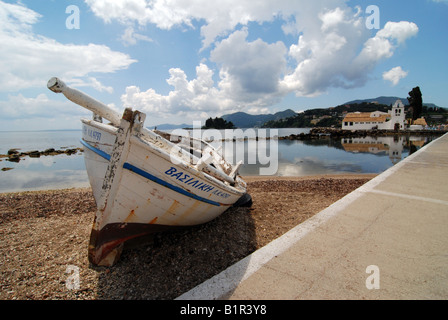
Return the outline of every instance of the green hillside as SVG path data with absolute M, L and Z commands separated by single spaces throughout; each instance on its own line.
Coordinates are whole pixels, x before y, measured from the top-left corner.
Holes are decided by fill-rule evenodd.
M 351 101 L 339 106 L 322 109 L 310 109 L 288 118 L 275 121 L 275 120 L 266 122 L 262 127 L 267 128 L 301 128 L 324 127 L 341 127 L 342 121 L 344 117 L 345 113 L 356 112 L 370 112 L 377 111 L 388 112 L 397 99 L 401 100 L 405 106 L 405 111 L 408 111 L 407 99 L 402 99 L 395 97 L 380 97 L 375 99 L 357 100 Z M 426 120 L 429 125 L 434 125 L 446 123 L 448 119 L 448 111 L 444 108 L 439 107 L 433 104 L 424 103 L 422 115 Z
M 289 109 L 284 111 L 273 114 L 268 114 L 254 115 L 248 114 L 244 112 L 239 112 L 222 116 L 223 119 L 229 122 L 232 122 L 236 127 L 241 128 L 247 128 L 262 127 L 266 122 L 271 121 L 278 121 L 282 119 L 290 117 L 294 117 L 297 113 Z

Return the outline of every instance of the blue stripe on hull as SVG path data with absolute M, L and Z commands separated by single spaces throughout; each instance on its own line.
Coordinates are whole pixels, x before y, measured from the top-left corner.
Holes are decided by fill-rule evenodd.
M 195 194 L 189 192 L 177 186 L 171 184 L 133 165 L 126 162 L 123 166 L 123 168 L 133 172 L 139 175 L 160 185 L 170 189 L 176 192 L 196 200 L 217 206 L 221 206 L 221 204 L 217 202 L 201 197 Z M 94 147 L 81 139 L 80 142 L 87 148 L 110 162 L 110 155 Z
M 82 144 L 90 150 L 94 152 L 102 157 L 107 160 L 110 161 L 110 158 L 111 156 L 105 152 L 98 149 L 92 146 L 83 140 L 82 139 L 80 140 L 81 144 Z

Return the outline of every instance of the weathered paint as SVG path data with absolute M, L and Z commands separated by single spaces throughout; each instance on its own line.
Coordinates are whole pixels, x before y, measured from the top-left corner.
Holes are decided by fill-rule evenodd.
M 191 214 L 197 212 L 202 203 L 201 202 L 196 200 L 193 204 L 193 205 L 189 207 L 186 211 L 181 214 L 178 220 L 176 220 L 176 224 L 178 225 L 182 225 L 184 221 L 185 221 L 190 218 Z
M 157 134 L 144 128 L 145 114 L 126 109 L 122 117 L 108 107 L 74 89 L 69 88 L 59 79 L 51 79 L 47 86 L 55 92 L 62 92 L 68 99 L 83 106 L 114 124 L 108 125 L 92 120 L 83 120 L 83 143 L 86 148 L 84 152 L 88 174 L 98 209 L 93 223 L 89 247 L 89 260 L 94 264 L 110 265 L 115 263 L 119 256 L 124 242 L 135 237 L 179 226 L 188 226 L 208 222 L 222 213 L 240 198 L 246 191 L 246 183 L 236 175 L 236 170 L 219 155 L 215 149 L 202 142 L 206 148 L 200 159 Z M 196 180 L 185 183 L 188 175 Z M 194 164 L 200 163 L 200 171 Z M 166 172 L 173 173 L 169 177 Z
M 174 199 L 172 204 L 167 211 L 167 213 L 172 215 L 176 215 L 176 210 L 180 207 L 180 203 L 176 200 L 175 201 Z

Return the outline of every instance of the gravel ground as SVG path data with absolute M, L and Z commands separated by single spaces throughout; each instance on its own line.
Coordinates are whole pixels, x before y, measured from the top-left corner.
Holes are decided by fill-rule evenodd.
M 87 256 L 88 242 L 95 209 L 95 203 L 90 189 L 74 189 L 0 194 L 0 299 L 60 299 L 64 300 L 81 299 L 173 299 L 225 269 L 325 208 L 371 179 L 373 175 L 349 175 L 345 176 L 328 176 L 301 178 L 246 178 L 253 203 L 252 208 L 232 208 L 210 223 L 173 232 L 160 233 L 146 239 L 139 244 L 126 247 L 118 263 L 112 267 L 95 267 L 89 264 Z

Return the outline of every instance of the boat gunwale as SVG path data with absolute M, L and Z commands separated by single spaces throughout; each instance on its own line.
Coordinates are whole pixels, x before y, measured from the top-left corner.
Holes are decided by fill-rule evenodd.
M 106 131 L 111 134 L 116 134 L 118 130 L 119 129 L 111 124 L 107 124 L 93 120 L 84 118 L 80 118 L 81 122 L 84 124 L 95 126 L 96 126 L 105 131 Z
M 201 171 L 194 168 L 194 166 L 187 164 L 182 160 L 175 164 L 173 164 L 181 167 L 186 170 L 193 175 L 197 176 L 211 183 L 218 184 L 220 188 L 223 188 L 232 193 L 237 194 L 244 194 L 245 190 L 241 190 L 234 186 L 229 185 L 206 172 Z M 157 152 L 161 155 L 164 160 L 171 162 L 171 158 L 172 156 L 165 151 L 154 146 L 149 142 L 136 136 L 131 137 L 132 142 L 135 142 L 151 149 L 153 153 Z M 235 181 L 235 184 L 245 189 L 245 186 L 238 183 L 240 181 Z
M 245 182 L 237 176 L 235 179 L 235 187 L 225 182 L 220 180 L 207 172 L 200 170 L 198 170 L 192 165 L 187 164 L 182 158 L 176 158 L 176 163 L 172 164 L 178 166 L 192 175 L 196 176 L 211 183 L 215 184 L 215 186 L 230 192 L 235 195 L 240 196 L 247 192 Z M 131 136 L 132 142 L 159 156 L 164 160 L 170 163 L 174 163 L 171 160 L 173 156 L 166 152 L 165 150 L 154 145 L 140 136 L 135 134 Z M 117 131 L 112 129 L 116 128 L 93 120 L 81 119 L 83 123 L 101 129 L 106 129 L 107 132 L 115 135 Z M 110 155 L 103 151 L 98 149 L 99 153 L 93 150 L 93 151 L 109 161 Z M 83 136 L 82 140 L 91 147 L 97 149 L 95 146 L 90 145 L 91 141 L 86 140 Z M 176 149 L 184 150 L 173 144 Z M 192 192 L 180 186 L 179 187 L 191 193 Z M 194 157 L 199 161 L 199 158 L 192 155 Z M 161 137 L 161 139 L 166 140 L 165 138 Z M 143 169 L 139 168 L 139 169 L 144 171 Z

